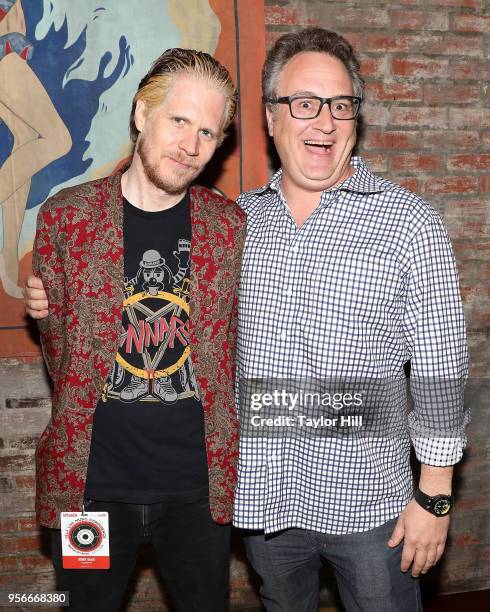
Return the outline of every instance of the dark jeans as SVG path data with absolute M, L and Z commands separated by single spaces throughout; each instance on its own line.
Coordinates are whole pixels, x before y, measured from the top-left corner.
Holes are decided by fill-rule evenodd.
M 51 530 L 52 554 L 58 582 L 58 589 L 70 591 L 70 610 L 78 612 L 118 612 L 126 589 L 128 578 L 135 564 L 138 549 L 143 542 L 149 542 L 153 547 L 160 571 L 164 577 L 174 604 L 180 612 L 225 612 L 228 608 L 229 553 L 230 527 L 216 524 L 211 519 L 208 498 L 185 502 L 169 502 L 145 505 L 96 501 L 88 501 L 85 505 L 85 511 L 105 511 L 109 512 L 110 558 L 111 566 L 109 570 L 63 570 L 61 556 L 61 530 Z
M 244 539 L 248 558 L 263 582 L 261 593 L 263 604 L 268 612 L 316 612 L 318 608 L 319 572 L 322 558 L 328 559 L 334 569 L 342 602 L 347 612 L 420 612 L 422 608 L 418 580 L 400 570 L 403 542 L 393 550 L 386 545 L 397 521 L 393 520 L 371 531 L 346 535 L 331 535 L 299 529 L 291 529 L 267 536 L 260 532 L 247 532 Z

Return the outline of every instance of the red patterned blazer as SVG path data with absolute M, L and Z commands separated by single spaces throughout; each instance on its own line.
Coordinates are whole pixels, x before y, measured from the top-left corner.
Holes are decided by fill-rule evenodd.
M 53 382 L 52 417 L 40 439 L 36 454 L 37 476 L 36 512 L 41 525 L 58 528 L 60 511 L 81 510 L 90 449 L 93 414 L 114 361 L 121 332 L 124 278 L 123 235 L 123 201 L 120 172 L 112 176 L 63 190 L 45 203 L 39 213 L 33 257 L 34 273 L 41 277 L 48 294 L 49 316 L 39 323 L 44 359 Z M 190 341 L 193 363 L 203 402 L 211 513 L 214 520 L 223 523 L 230 521 L 236 477 L 236 463 L 238 451 L 238 427 L 235 414 L 233 389 L 235 360 L 238 279 L 245 232 L 245 216 L 235 203 L 199 186 L 190 187 L 192 234 L 190 284 Z

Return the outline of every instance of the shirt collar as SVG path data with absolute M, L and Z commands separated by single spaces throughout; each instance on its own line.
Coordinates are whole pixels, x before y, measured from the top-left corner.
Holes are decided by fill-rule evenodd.
M 350 177 L 342 183 L 327 191 L 335 191 L 339 190 L 365 194 L 374 193 L 379 193 L 385 191 L 391 184 L 390 182 L 377 176 L 372 173 L 361 157 L 353 156 L 350 163 L 356 171 L 355 174 Z M 269 182 L 254 191 L 254 193 L 260 194 L 268 190 L 276 191 L 281 194 L 280 183 L 282 175 L 282 169 L 279 169 L 272 177 Z

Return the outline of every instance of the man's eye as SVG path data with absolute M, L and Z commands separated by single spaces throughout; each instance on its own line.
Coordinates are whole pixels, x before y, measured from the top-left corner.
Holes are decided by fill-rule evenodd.
M 173 121 L 179 125 L 184 123 L 184 119 L 180 117 L 173 117 Z
M 347 110 L 347 104 L 338 102 L 337 104 L 336 102 L 334 109 L 339 111 L 343 111 Z
M 299 106 L 303 109 L 310 109 L 312 105 L 311 101 L 306 99 L 304 100 L 300 100 L 299 102 Z

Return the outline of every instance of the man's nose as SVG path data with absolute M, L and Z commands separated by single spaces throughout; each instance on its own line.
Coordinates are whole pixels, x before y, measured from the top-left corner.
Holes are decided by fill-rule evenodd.
M 327 133 L 329 133 L 335 130 L 335 121 L 332 116 L 329 105 L 325 103 L 322 108 L 318 116 L 314 119 L 315 127 Z
M 199 153 L 199 133 L 189 132 L 182 136 L 180 143 L 180 147 L 187 155 L 192 156 L 197 156 Z

